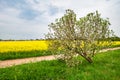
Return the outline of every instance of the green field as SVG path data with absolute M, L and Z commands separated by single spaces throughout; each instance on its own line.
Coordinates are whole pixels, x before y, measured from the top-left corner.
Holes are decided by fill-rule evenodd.
M 119 73 L 120 67 L 120 50 L 116 50 L 114 51 L 110 51 L 98 54 L 94 57 L 94 63 L 91 64 L 84 60 L 82 61 L 84 62 L 76 67 L 71 68 L 66 66 L 65 63 L 57 60 L 48 61 L 44 61 L 35 63 L 31 63 L 17 66 L 9 67 L 11 68 L 1 68 L 0 71 L 0 80 L 119 80 L 120 78 L 120 71 Z

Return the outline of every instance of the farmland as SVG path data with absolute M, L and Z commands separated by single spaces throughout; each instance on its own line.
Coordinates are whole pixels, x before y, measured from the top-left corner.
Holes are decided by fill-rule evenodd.
M 14 52 L 21 51 L 25 51 L 38 50 L 46 50 L 47 49 L 47 45 L 46 41 L 1 41 L 0 44 L 0 51 L 1 53 L 5 52 L 9 52 L 16 51 Z
M 48 50 L 48 43 L 47 45 L 48 41 L 42 40 L 44 41 L 40 40 L 42 41 L 1 41 L 0 44 L 0 60 L 14 59 L 21 58 L 33 57 L 40 56 L 50 55 L 53 54 L 49 51 Z M 120 46 L 120 41 L 115 41 L 112 43 L 112 47 L 115 47 Z
M 51 52 L 47 50 L 47 46 L 46 41 L 1 41 L 0 44 L 0 60 L 5 60 L 12 59 L 21 58 L 34 57 L 38 56 L 51 55 Z
M 26 51 L 40 50 L 47 50 L 48 48 L 48 43 L 47 45 L 48 41 L 42 40 L 44 41 L 40 40 L 42 41 L 1 41 L 0 44 L 0 53 L 9 52 L 13 52 Z M 120 46 L 120 41 L 115 41 L 113 42 L 112 43 L 113 48 L 115 46 Z M 105 45 L 107 45 L 106 41 L 104 44 L 100 44 L 104 46 Z

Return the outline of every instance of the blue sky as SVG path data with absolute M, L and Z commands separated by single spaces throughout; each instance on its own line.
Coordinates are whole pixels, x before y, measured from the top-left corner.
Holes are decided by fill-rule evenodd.
M 48 25 L 52 22 L 54 22 L 56 18 L 59 18 L 63 16 L 65 12 L 66 9 L 72 9 L 76 13 L 78 18 L 85 16 L 86 14 L 90 12 L 94 12 L 97 10 L 100 12 L 102 17 L 105 18 L 109 18 L 112 25 L 111 24 L 110 29 L 114 30 L 115 34 L 120 37 L 120 21 L 119 23 L 120 17 L 120 0 L 82 0 L 0 0 L 0 39 L 29 39 L 44 38 L 44 33 L 45 35 L 48 31 Z

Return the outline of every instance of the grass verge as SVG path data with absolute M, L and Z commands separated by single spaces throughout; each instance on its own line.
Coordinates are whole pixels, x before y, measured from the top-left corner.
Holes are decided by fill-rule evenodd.
M 99 54 L 95 54 L 97 55 L 94 57 L 94 63 L 90 64 L 84 60 L 82 64 L 81 64 L 76 67 L 71 68 L 66 66 L 65 63 L 57 60 L 48 61 L 44 61 L 35 63 L 31 63 L 17 66 L 15 66 L 8 68 L 1 68 L 0 71 L 0 80 L 119 80 L 120 78 L 120 71 L 119 73 L 120 67 L 120 50 L 116 50 L 114 51 L 110 51 Z
M 8 52 L 0 53 L 0 60 L 7 60 L 12 59 L 25 58 L 31 57 L 44 56 L 51 55 L 52 54 L 51 51 L 43 50 L 33 50 L 31 51 L 22 51 L 12 52 Z

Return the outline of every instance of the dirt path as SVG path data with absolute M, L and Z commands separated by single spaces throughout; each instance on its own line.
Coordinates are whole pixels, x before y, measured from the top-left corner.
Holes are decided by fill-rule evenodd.
M 18 59 L 10 60 L 0 61 L 0 68 L 10 67 L 11 66 L 23 64 L 32 62 L 36 62 L 46 60 L 54 60 L 56 58 L 52 55 L 50 56 L 34 57 L 30 58 Z M 114 48 L 104 49 L 99 52 L 106 52 L 107 51 L 120 49 L 120 47 L 115 47 L 117 48 Z

